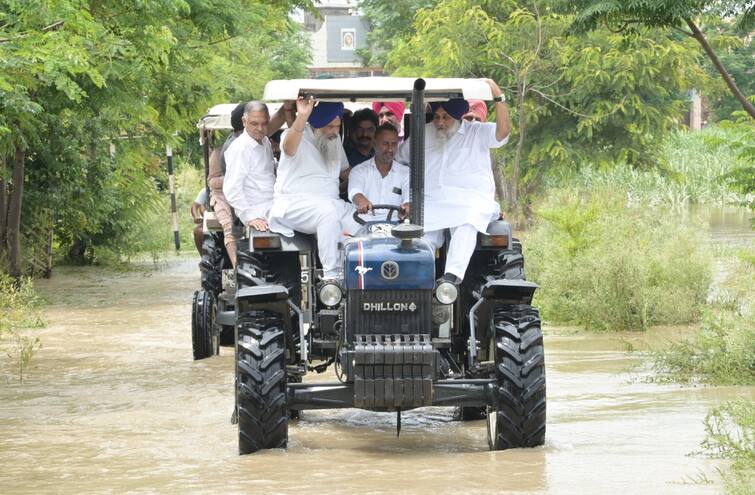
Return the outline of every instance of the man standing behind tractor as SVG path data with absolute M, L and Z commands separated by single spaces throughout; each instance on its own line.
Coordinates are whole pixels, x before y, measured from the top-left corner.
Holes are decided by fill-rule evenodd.
M 313 100 L 298 99 L 296 103 L 297 109 L 296 119 L 283 134 L 281 158 L 275 183 L 274 201 L 270 213 L 270 229 L 287 236 L 292 236 L 294 230 L 304 233 L 317 233 L 318 251 L 326 280 L 340 277 L 338 244 L 345 226 L 354 227 L 350 217 L 353 210 L 350 205 L 339 199 L 339 178 L 344 178 L 348 172 L 349 165 L 339 138 L 341 119 L 344 110 L 343 103 L 320 102 L 316 107 Z
M 349 176 L 348 195 L 355 207 L 366 221 L 384 220 L 387 216 L 388 211 L 380 211 L 376 216 L 372 209 L 374 204 L 387 204 L 403 207 L 402 217 L 408 213 L 410 190 L 410 172 L 408 167 L 393 160 L 398 148 L 398 131 L 390 124 L 386 123 L 378 127 L 375 133 L 375 153 L 374 157 L 358 165 L 352 169 Z M 366 216 L 367 212 L 372 212 L 373 216 Z
M 486 232 L 489 222 L 498 218 L 500 214 L 500 206 L 495 200 L 495 188 L 489 149 L 500 147 L 507 142 L 510 131 L 508 110 L 499 87 L 491 79 L 484 79 L 491 89 L 495 105 L 496 123 L 462 121 L 464 115 L 469 111 L 469 105 L 463 98 L 432 103 L 433 122 L 426 126 L 424 216 L 425 238 L 435 249 L 439 248 L 444 242 L 445 229 L 449 229 L 451 233 L 443 279 L 459 285 L 463 279 L 470 259 L 476 246 L 478 232 Z M 398 161 L 408 164 L 409 146 L 406 142 L 399 151 Z

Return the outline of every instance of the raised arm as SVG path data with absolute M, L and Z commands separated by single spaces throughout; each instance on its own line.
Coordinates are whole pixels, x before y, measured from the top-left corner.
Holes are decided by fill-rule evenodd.
M 511 128 L 508 110 L 508 107 L 505 101 L 498 101 L 495 103 L 496 123 L 496 138 L 499 142 L 506 138 L 510 134 Z M 490 86 L 493 97 L 502 97 L 502 92 L 496 83 L 490 79 L 483 79 Z
M 302 97 L 299 97 L 296 102 L 297 115 L 285 136 L 282 143 L 282 149 L 285 154 L 289 156 L 295 155 L 298 150 L 308 118 L 311 114 L 315 104 L 313 99 L 304 100 Z
M 290 127 L 294 120 L 295 116 L 295 102 L 291 100 L 286 100 L 283 104 L 271 117 L 268 127 L 268 137 L 274 135 L 285 123 Z

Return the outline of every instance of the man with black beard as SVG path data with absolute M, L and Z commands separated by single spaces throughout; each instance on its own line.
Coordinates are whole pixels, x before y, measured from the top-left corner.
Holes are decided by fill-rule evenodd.
M 296 102 L 297 110 L 296 121 L 282 134 L 281 147 L 282 151 L 274 191 L 274 197 L 269 220 L 270 230 L 291 237 L 295 231 L 317 235 L 319 257 L 323 268 L 325 279 L 335 279 L 341 277 L 339 255 L 337 246 L 344 230 L 355 232 L 358 227 L 351 217 L 354 208 L 339 198 L 339 178 L 345 178 L 349 165 L 339 137 L 342 116 L 344 108 L 342 103 L 321 102 L 315 106 L 314 101 L 301 98 Z
M 510 130 L 508 111 L 500 89 L 495 82 L 489 79 L 483 79 L 491 88 L 496 114 L 495 123 L 465 121 L 463 117 L 469 110 L 469 103 L 461 98 L 431 103 L 433 121 L 426 125 L 424 217 L 425 239 L 436 249 L 444 243 L 446 228 L 451 233 L 443 279 L 459 285 L 463 279 L 470 259 L 475 249 L 478 232 L 486 232 L 489 222 L 500 217 L 500 206 L 495 200 L 495 188 L 489 149 L 499 147 L 507 143 Z M 406 142 L 401 148 L 396 158 L 399 162 L 408 163 L 410 143 Z

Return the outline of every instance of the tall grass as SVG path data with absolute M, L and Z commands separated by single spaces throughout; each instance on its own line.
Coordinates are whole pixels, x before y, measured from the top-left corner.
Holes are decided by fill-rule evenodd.
M 693 337 L 682 342 L 672 344 L 669 348 L 651 353 L 651 361 L 658 380 L 665 381 L 687 382 L 695 380 L 712 384 L 726 384 L 755 385 L 755 291 L 755 260 L 750 249 L 729 260 L 728 276 L 713 293 L 709 302 L 703 310 L 703 317 L 699 328 Z
M 101 245 L 95 247 L 97 264 L 118 268 L 127 268 L 132 257 L 142 257 L 146 255 L 157 261 L 166 254 L 175 251 L 172 221 L 170 194 L 166 187 L 162 190 L 145 191 L 145 196 L 149 196 L 150 201 L 142 205 L 137 218 L 130 222 L 130 228 L 125 230 L 121 238 L 113 241 L 121 244 L 119 246 Z M 204 185 L 203 172 L 187 164 L 179 164 L 175 178 L 177 212 L 182 253 L 195 251 L 192 232 L 195 225 L 190 213 L 190 207 L 197 194 Z
M 33 287 L 31 279 L 27 278 L 17 280 L 7 275 L 0 273 L 0 356 L 3 369 L 12 369 L 22 382 L 24 377 L 24 371 L 28 366 L 35 351 L 41 347 L 41 342 L 39 338 L 24 334 L 23 330 L 29 328 L 38 328 L 45 325 L 45 321 L 37 310 L 40 300 Z
M 191 206 L 198 193 L 204 185 L 203 171 L 188 164 L 180 164 L 176 174 L 176 200 L 181 246 L 181 251 L 186 252 L 195 251 L 192 232 L 195 226 L 190 213 Z M 162 253 L 170 252 L 175 249 L 170 204 L 170 197 L 168 191 L 161 192 L 159 205 L 146 216 L 143 223 L 139 228 L 137 234 L 145 245 L 143 251 L 150 253 L 153 257 L 157 257 Z
M 704 420 L 706 437 L 701 446 L 713 456 L 725 458 L 732 461 L 729 471 L 723 474 L 726 490 L 730 495 L 750 495 L 755 492 L 755 404 L 752 400 L 740 399 L 735 401 L 731 401 L 711 410 Z
M 711 266 L 702 244 L 701 228 L 680 222 L 676 216 L 661 208 L 628 206 L 623 194 L 607 189 L 589 194 L 573 189 L 552 190 L 536 211 L 535 227 L 527 236 L 525 246 L 529 277 L 542 287 L 536 294 L 536 303 L 541 309 L 544 318 L 552 323 L 573 324 L 596 330 L 646 329 L 650 325 L 687 323 L 698 319 L 711 281 Z
M 723 177 L 744 164 L 738 150 L 726 143 L 735 141 L 735 130 L 717 127 L 711 127 L 699 132 L 679 131 L 669 136 L 661 146 L 657 154 L 659 166 L 651 169 L 638 169 L 625 164 L 617 164 L 610 168 L 601 168 L 588 164 L 572 170 L 560 170 L 549 177 L 546 184 L 551 187 L 573 187 L 581 191 L 610 188 L 624 192 L 630 204 L 657 206 L 669 205 L 679 207 L 697 203 L 716 204 L 739 203 L 746 201 L 747 194 L 731 190 Z

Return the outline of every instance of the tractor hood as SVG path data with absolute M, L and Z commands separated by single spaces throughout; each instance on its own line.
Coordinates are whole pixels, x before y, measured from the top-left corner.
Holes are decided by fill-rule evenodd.
M 435 255 L 428 243 L 420 239 L 414 239 L 412 248 L 402 248 L 398 239 L 392 237 L 370 238 L 365 237 L 351 240 L 345 247 L 345 287 L 349 290 L 424 289 L 433 289 L 435 280 Z

